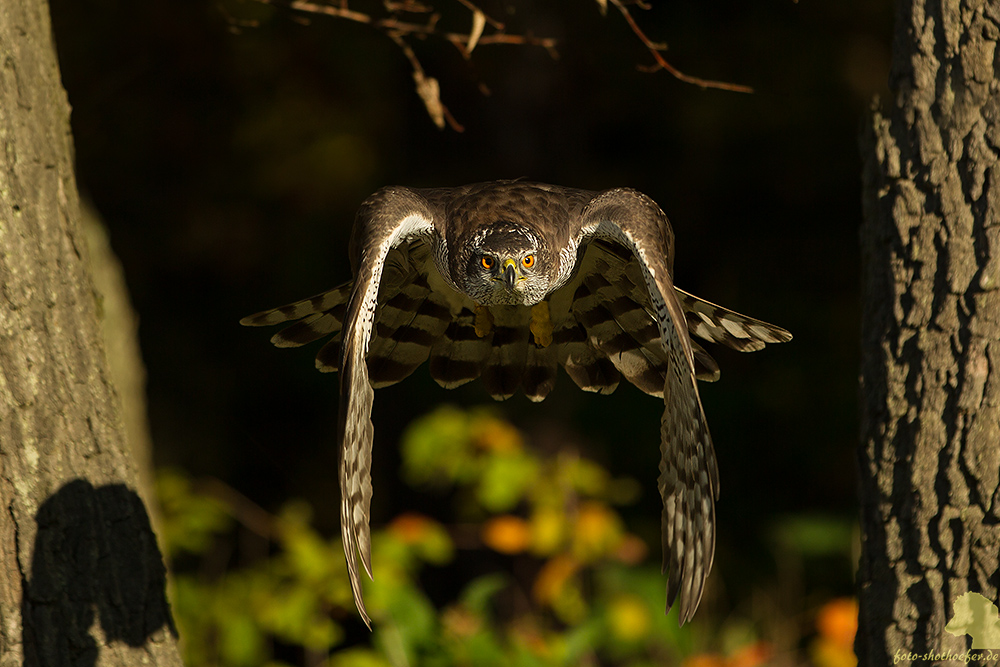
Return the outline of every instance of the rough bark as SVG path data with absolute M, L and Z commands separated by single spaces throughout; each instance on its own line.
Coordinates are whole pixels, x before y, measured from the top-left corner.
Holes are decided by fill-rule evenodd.
M 136 471 L 127 449 L 119 404 L 107 369 L 92 281 L 86 265 L 86 242 L 80 227 L 80 207 L 72 165 L 69 107 L 61 85 L 45 0 L 4 0 L 0 18 L 0 667 L 55 665 L 181 665 L 164 591 L 165 571 L 142 499 L 136 494 Z
M 894 39 L 894 58 L 890 84 L 895 94 L 886 111 L 874 111 L 861 143 L 864 156 L 863 295 L 862 439 L 859 458 L 863 548 L 859 571 L 860 615 L 856 649 L 861 665 L 888 665 L 897 657 L 917 658 L 918 663 L 946 662 L 947 652 L 964 655 L 972 645 L 969 636 L 955 636 L 945 630 L 957 596 L 972 590 L 997 603 L 1000 550 L 1000 251 L 1000 93 L 997 46 L 1000 5 L 984 0 L 900 0 Z

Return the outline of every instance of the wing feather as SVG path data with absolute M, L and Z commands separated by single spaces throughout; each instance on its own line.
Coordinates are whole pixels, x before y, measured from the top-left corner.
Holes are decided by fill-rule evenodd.
M 401 381 L 427 360 L 432 347 L 442 335 L 451 320 L 451 313 L 442 295 L 432 291 L 423 277 L 418 274 L 391 299 L 382 304 L 376 316 L 376 332 L 368 354 L 369 379 L 375 389 Z
M 685 313 L 689 331 L 694 335 L 708 341 L 725 345 L 739 351 L 746 352 L 756 351 L 764 348 L 765 344 L 787 342 L 792 339 L 792 334 L 783 328 L 735 312 L 707 301 L 677 288 L 675 289 Z
M 349 281 L 333 289 L 293 303 L 264 311 L 240 319 L 240 324 L 246 326 L 270 326 L 293 320 L 299 320 L 313 314 L 326 312 L 346 304 L 353 288 L 353 281 Z M 342 310 L 338 321 L 342 322 Z
M 665 216 L 656 204 L 646 196 L 628 188 L 604 191 L 594 198 L 583 212 L 579 244 L 600 238 L 615 243 L 630 251 L 636 258 L 660 335 L 660 344 L 668 363 L 663 389 L 665 408 L 661 422 L 661 457 L 658 484 L 664 506 L 662 518 L 664 569 L 668 571 L 667 610 L 678 600 L 680 624 L 690 620 L 699 604 L 714 555 L 715 523 L 714 504 L 718 491 L 718 473 L 713 446 L 696 384 L 695 354 L 687 330 L 687 322 L 672 282 L 672 234 Z
M 352 239 L 353 261 L 356 279 L 344 319 L 343 341 L 341 346 L 340 403 L 338 430 L 341 447 L 340 473 L 341 501 L 341 528 L 352 591 L 360 614 L 370 628 L 371 622 L 364 605 L 358 559 L 371 578 L 371 546 L 369 516 L 372 489 L 370 472 L 373 429 L 371 419 L 374 391 L 370 382 L 366 360 L 374 322 L 383 270 L 390 251 L 408 239 L 419 238 L 444 243 L 434 225 L 434 217 L 426 200 L 407 188 L 384 188 L 368 199 L 359 211 Z

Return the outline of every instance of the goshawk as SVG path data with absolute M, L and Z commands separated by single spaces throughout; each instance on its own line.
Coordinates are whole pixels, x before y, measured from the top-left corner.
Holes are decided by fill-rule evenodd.
M 666 216 L 649 196 L 625 187 L 598 192 L 520 181 L 497 181 L 450 188 L 428 189 L 385 187 L 366 199 L 357 215 L 349 250 L 354 280 L 311 298 L 244 318 L 242 325 L 263 326 L 298 320 L 271 338 L 275 346 L 292 348 L 334 334 L 315 360 L 320 371 L 340 371 L 339 443 L 342 536 L 353 593 L 361 617 L 371 626 L 363 601 L 358 558 L 371 578 L 370 526 L 373 389 L 401 381 L 428 359 L 431 376 L 443 387 L 453 388 L 480 377 L 493 397 L 502 401 L 520 390 L 532 401 L 541 401 L 552 390 L 559 365 L 583 391 L 612 393 L 623 377 L 644 392 L 664 399 L 658 484 L 662 500 L 663 570 L 668 572 L 666 609 L 679 598 L 681 624 L 693 617 L 714 560 L 715 504 L 719 486 L 716 459 L 695 379 L 714 381 L 720 373 L 716 363 L 691 335 L 745 352 L 792 339 L 786 330 L 706 302 L 673 286 L 674 237 Z

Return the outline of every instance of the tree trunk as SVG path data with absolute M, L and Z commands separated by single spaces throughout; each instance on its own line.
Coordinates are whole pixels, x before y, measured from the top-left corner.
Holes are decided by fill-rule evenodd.
M 922 663 L 947 662 L 947 653 L 964 655 L 973 645 L 970 635 L 946 631 L 957 597 L 974 590 L 996 605 L 1000 570 L 1000 229 L 1000 88 L 997 45 L 1000 5 L 983 0 L 900 0 L 895 30 L 893 67 L 889 84 L 896 94 L 887 112 L 875 111 L 861 141 L 864 156 L 863 291 L 860 482 L 863 547 L 859 570 L 860 618 L 855 648 L 861 665 L 888 665 L 903 657 Z
M 181 665 L 164 589 L 165 571 L 143 502 L 136 492 L 136 469 L 127 452 L 119 403 L 109 377 L 97 315 L 100 309 L 86 262 L 86 242 L 80 226 L 80 208 L 73 171 L 68 105 L 60 80 L 45 0 L 4 0 L 0 17 L 0 663 L 3 667 L 55 665 Z

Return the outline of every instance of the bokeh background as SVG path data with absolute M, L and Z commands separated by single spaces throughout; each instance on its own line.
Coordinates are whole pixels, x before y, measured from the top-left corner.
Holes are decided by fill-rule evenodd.
M 52 1 L 53 27 L 70 102 L 80 188 L 105 222 L 131 291 L 148 378 L 149 417 L 156 465 L 223 482 L 269 512 L 296 498 L 312 506 L 312 525 L 324 537 L 338 535 L 335 445 L 337 379 L 313 370 L 316 348 L 273 350 L 267 330 L 241 328 L 240 317 L 325 290 L 349 278 L 346 245 L 357 204 L 382 185 L 440 186 L 515 176 L 591 189 L 628 185 L 651 195 L 671 218 L 677 239 L 675 282 L 695 294 L 791 330 L 793 342 L 750 355 L 712 348 L 723 372 L 719 383 L 701 386 L 722 474 L 717 554 L 708 614 L 733 615 L 763 589 L 784 600 L 792 617 L 852 590 L 853 567 L 848 558 L 810 559 L 776 546 L 783 525 L 807 525 L 822 535 L 852 524 L 855 512 L 856 397 L 859 354 L 858 227 L 861 219 L 858 131 L 874 96 L 886 94 L 892 12 L 889 4 L 854 0 L 742 2 L 663 1 L 629 8 L 649 38 L 667 43 L 666 59 L 689 74 L 753 86 L 753 95 L 705 89 L 638 69 L 653 59 L 613 7 L 603 16 L 597 2 L 482 2 L 481 7 L 513 33 L 555 38 L 559 57 L 530 45 L 480 45 L 467 61 L 452 44 L 433 36 L 409 42 L 464 132 L 435 128 L 414 89 L 410 64 L 394 41 L 370 26 L 249 0 Z M 495 408 L 541 450 L 570 446 L 614 475 L 638 480 L 642 494 L 622 513 L 630 531 L 650 538 L 655 562 L 659 501 L 655 486 L 660 403 L 623 384 L 610 398 L 582 393 L 562 374 L 550 398 L 536 406 L 519 396 Z M 373 521 L 381 525 L 404 510 L 439 515 L 442 497 L 399 483 L 399 441 L 408 424 L 443 403 L 472 407 L 492 401 L 477 384 L 446 393 L 421 368 L 404 383 L 376 393 Z M 472 14 L 455 0 L 436 0 L 443 31 L 468 32 Z M 378 17 L 386 14 L 382 3 L 357 1 L 350 8 Z M 424 581 L 431 598 L 447 596 L 448 585 Z M 366 637 L 347 621 L 351 642 Z

